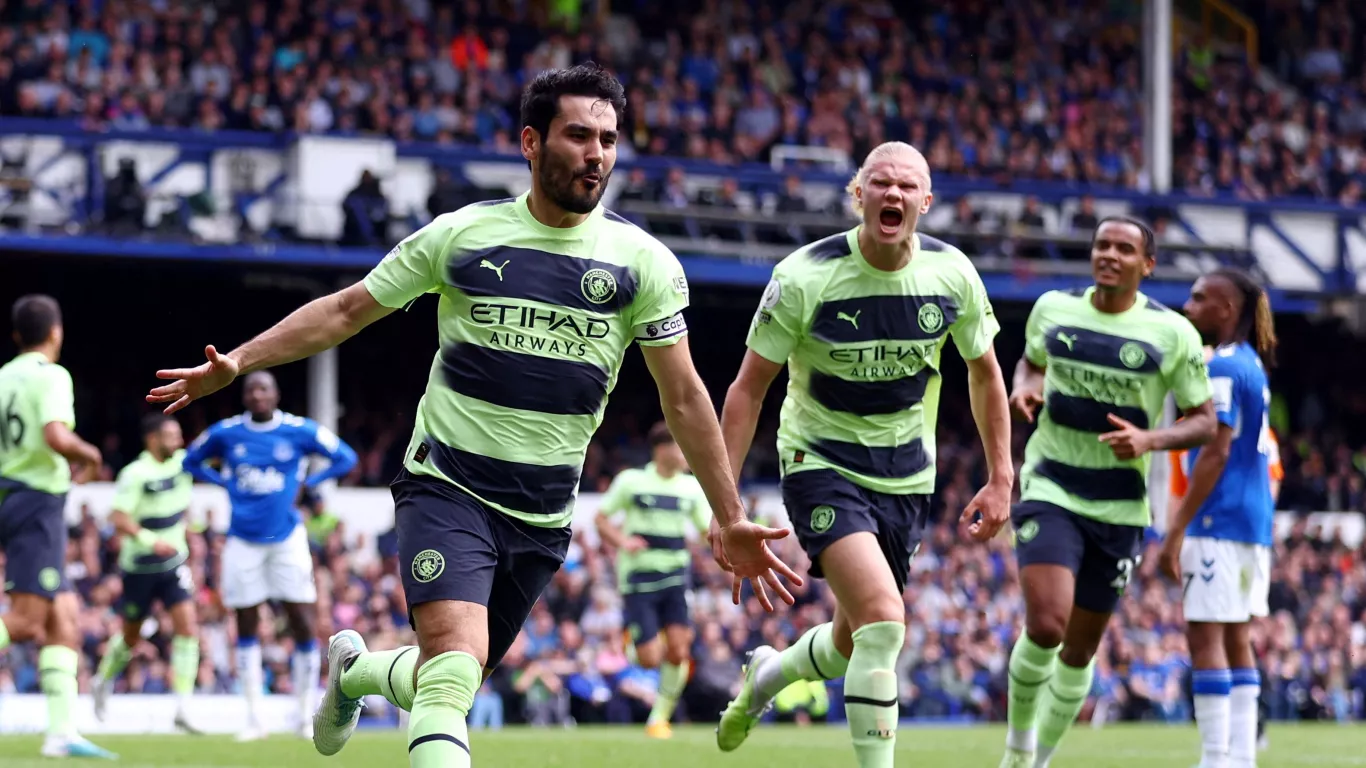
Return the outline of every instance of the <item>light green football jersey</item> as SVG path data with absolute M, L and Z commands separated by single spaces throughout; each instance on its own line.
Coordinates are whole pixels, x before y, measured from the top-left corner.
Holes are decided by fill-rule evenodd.
M 788 364 L 789 383 L 781 411 L 778 441 L 784 474 L 828 467 L 861 487 L 892 494 L 925 494 L 933 492 L 935 477 L 935 430 L 941 381 L 939 369 L 942 347 L 950 334 L 964 359 L 977 359 L 987 352 L 999 327 L 978 272 L 960 250 L 934 238 L 917 234 L 910 263 L 893 273 L 874 268 L 860 253 L 856 228 L 800 248 L 777 265 L 750 328 L 747 347 L 771 362 Z
M 581 224 L 568 228 L 547 227 L 530 215 L 525 196 L 474 205 L 441 216 L 400 243 L 366 276 L 364 284 L 377 302 L 392 309 L 405 306 L 424 293 L 438 293 L 439 350 L 433 362 L 404 464 L 410 472 L 443 478 L 502 512 L 541 527 L 568 526 L 588 443 L 599 425 L 627 345 L 665 346 L 677 343 L 687 332 L 682 312 L 688 303 L 688 286 L 678 259 L 652 236 L 600 206 Z
M 1022 499 L 1052 503 L 1074 513 L 1112 524 L 1147 527 L 1151 522 L 1147 483 L 1152 454 L 1133 460 L 1118 460 L 1109 446 L 1099 441 L 1097 436 L 1118 429 L 1107 420 L 1111 413 L 1143 429 L 1159 427 L 1168 391 L 1183 411 L 1209 401 L 1213 394 L 1203 357 L 1199 334 L 1184 316 L 1139 293 L 1133 308 L 1121 313 L 1102 313 L 1091 304 L 1093 288 L 1049 292 L 1040 297 L 1031 311 L 1026 328 L 1026 357 L 1032 363 L 1045 369 L 1044 406 L 1040 409 L 1035 430 L 1028 442 L 1021 477 Z
M 618 474 L 601 500 L 600 511 L 608 516 L 623 517 L 622 531 L 628 536 L 640 536 L 649 546 L 638 552 L 621 551 L 618 556 L 617 573 L 621 593 L 651 592 L 671 587 L 686 586 L 690 554 L 687 545 L 688 532 L 703 533 L 707 530 L 712 513 L 701 487 L 695 476 L 680 472 L 668 478 L 662 477 L 653 462 L 640 469 L 628 469 Z
M 64 494 L 71 488 L 69 461 L 47 445 L 43 430 L 48 423 L 59 422 L 74 430 L 75 424 L 73 382 L 68 371 L 39 352 L 29 352 L 16 357 L 0 369 L 0 485 L 16 484 L 54 495 Z
M 188 555 L 185 518 L 191 501 L 193 479 L 183 468 L 184 450 L 179 450 L 163 462 L 145 450 L 117 476 L 113 508 L 128 515 L 142 527 L 155 534 L 157 539 L 174 547 L 178 553 L 169 559 L 154 555 L 151 548 L 130 537 L 123 538 L 120 556 L 120 568 L 127 573 L 150 573 L 171 570 L 184 563 Z

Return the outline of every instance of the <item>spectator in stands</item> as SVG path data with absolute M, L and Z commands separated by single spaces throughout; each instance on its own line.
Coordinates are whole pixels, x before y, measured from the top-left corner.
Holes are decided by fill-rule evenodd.
M 147 196 L 137 176 L 135 160 L 129 157 L 119 158 L 117 173 L 105 182 L 105 206 L 104 215 L 105 223 L 112 233 L 131 234 L 141 231 L 144 227 L 147 203 Z
M 388 241 L 387 229 L 389 218 L 389 204 L 380 186 L 379 179 L 368 169 L 363 171 L 357 186 L 347 194 L 342 203 L 344 222 L 340 244 L 354 246 L 379 246 Z

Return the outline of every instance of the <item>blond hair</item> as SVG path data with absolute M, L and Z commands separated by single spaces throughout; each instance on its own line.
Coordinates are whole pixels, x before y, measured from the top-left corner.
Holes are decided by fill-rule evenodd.
M 921 153 L 910 144 L 898 141 L 889 141 L 879 145 L 870 151 L 861 165 L 847 183 L 846 189 L 851 209 L 856 217 L 863 218 L 863 207 L 856 190 L 863 186 L 869 166 L 875 162 L 886 158 L 905 154 L 909 156 L 913 162 L 923 166 L 927 189 L 930 184 L 930 175 L 927 162 Z

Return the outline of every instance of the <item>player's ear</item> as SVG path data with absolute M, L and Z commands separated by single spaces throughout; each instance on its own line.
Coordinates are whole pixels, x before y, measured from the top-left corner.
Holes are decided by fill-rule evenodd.
M 926 194 L 924 199 L 920 207 L 920 214 L 923 215 L 927 213 L 930 208 L 934 198 L 933 192 Z
M 538 155 L 540 143 L 540 136 L 534 129 L 529 126 L 524 126 L 521 132 L 520 139 L 522 155 L 529 163 Z

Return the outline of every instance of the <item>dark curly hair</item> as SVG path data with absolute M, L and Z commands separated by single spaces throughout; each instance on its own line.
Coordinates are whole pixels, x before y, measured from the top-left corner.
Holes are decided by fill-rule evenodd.
M 525 89 L 522 98 L 520 111 L 522 126 L 533 128 L 543 139 L 548 135 L 550 123 L 559 112 L 561 96 L 587 96 L 610 102 L 620 122 L 627 104 L 623 85 L 613 74 L 591 61 L 565 69 L 552 69 L 541 72 Z

